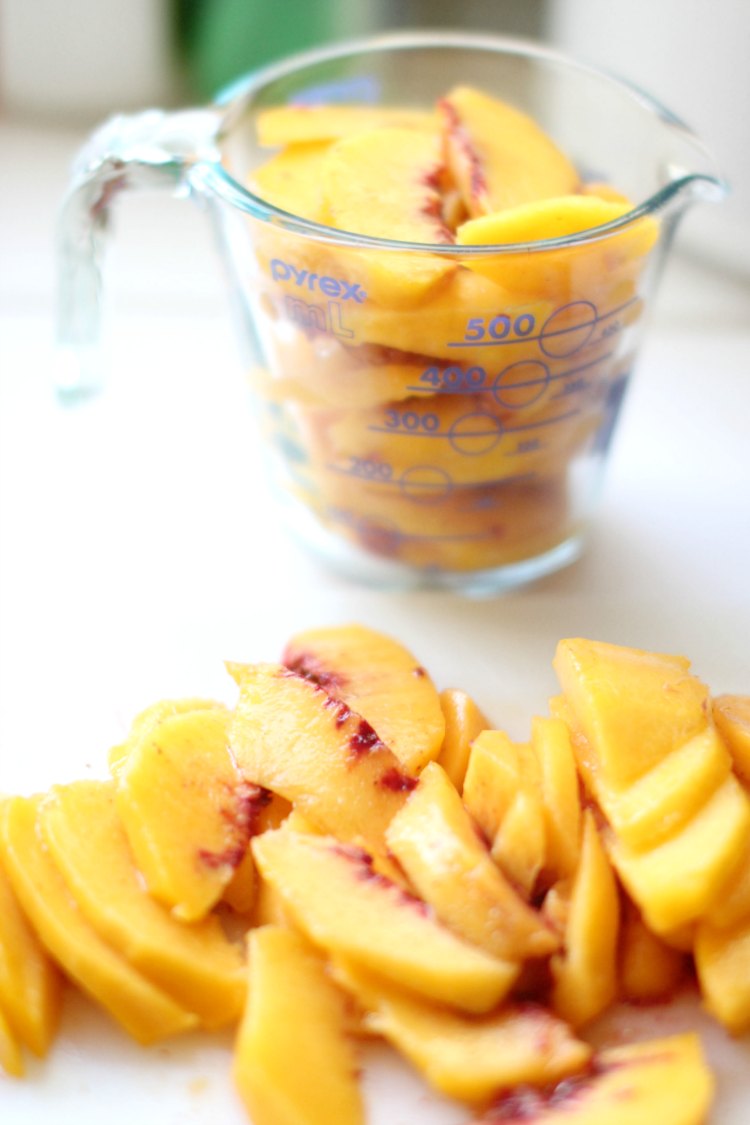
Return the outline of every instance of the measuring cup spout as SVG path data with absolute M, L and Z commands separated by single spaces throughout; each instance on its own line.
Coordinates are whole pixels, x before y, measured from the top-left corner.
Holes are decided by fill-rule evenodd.
M 100 349 L 102 260 L 113 200 L 122 190 L 164 188 L 176 195 L 188 195 L 191 187 L 189 171 L 199 162 L 216 158 L 216 138 L 221 117 L 219 110 L 202 108 L 169 113 L 155 108 L 132 116 L 118 115 L 105 122 L 91 137 L 75 161 L 70 186 L 61 211 L 58 228 L 58 286 L 55 383 L 58 394 L 65 402 L 88 396 L 102 385 L 102 363 Z

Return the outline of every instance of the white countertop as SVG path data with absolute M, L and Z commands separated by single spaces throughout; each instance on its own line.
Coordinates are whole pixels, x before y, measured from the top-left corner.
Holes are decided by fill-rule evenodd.
M 479 602 L 442 594 L 381 594 L 334 579 L 292 545 L 278 527 L 258 469 L 239 359 L 234 347 L 220 266 L 202 216 L 189 205 L 160 197 L 122 200 L 109 269 L 111 376 L 106 394 L 72 410 L 57 405 L 50 382 L 54 279 L 52 241 L 55 213 L 79 136 L 0 123 L 0 739 L 0 790 L 29 792 L 69 778 L 104 773 L 106 753 L 139 707 L 165 695 L 230 693 L 223 659 L 276 659 L 287 635 L 309 624 L 357 620 L 391 632 L 410 646 L 441 686 L 460 686 L 473 693 L 493 720 L 521 738 L 556 686 L 550 664 L 557 639 L 574 634 L 687 655 L 714 691 L 750 692 L 750 294 L 743 284 L 675 256 L 669 264 L 615 442 L 598 523 L 585 558 L 567 570 L 502 598 Z M 33 1067 L 35 1082 L 14 1093 L 7 1121 L 31 1121 L 46 1097 L 56 1097 L 56 1122 L 98 1120 L 96 1073 L 81 1062 L 72 1095 L 59 1063 Z M 222 1096 L 211 1089 L 160 1117 L 162 1123 L 214 1121 Z M 63 1057 L 78 1057 L 79 1010 L 68 1016 Z M 196 1079 L 188 1056 L 180 1055 L 184 1088 Z M 133 1120 L 133 1102 L 124 1116 L 109 1105 L 109 1122 Z

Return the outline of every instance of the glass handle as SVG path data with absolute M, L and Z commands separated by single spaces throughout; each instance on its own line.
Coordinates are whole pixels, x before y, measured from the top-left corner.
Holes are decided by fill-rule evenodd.
M 221 118 L 217 109 L 195 109 L 173 112 L 152 109 L 133 115 L 118 115 L 105 122 L 89 139 L 75 160 L 70 186 L 62 206 L 58 230 L 58 278 L 55 381 L 58 395 L 68 402 L 88 395 L 101 388 L 103 375 L 100 342 L 102 299 L 102 263 L 113 201 L 122 190 L 161 188 L 177 196 L 188 196 L 192 188 L 189 172 L 197 162 L 218 160 L 217 136 Z

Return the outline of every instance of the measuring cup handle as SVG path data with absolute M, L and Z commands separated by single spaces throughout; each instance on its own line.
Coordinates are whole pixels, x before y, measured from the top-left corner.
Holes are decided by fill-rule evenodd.
M 218 159 L 216 139 L 221 117 L 217 111 L 209 108 L 167 112 L 155 108 L 135 115 L 118 115 L 105 122 L 89 139 L 75 160 L 71 182 L 59 219 L 57 256 L 58 284 L 55 381 L 58 394 L 67 401 L 83 397 L 100 388 L 103 374 L 100 344 L 102 276 L 101 269 L 112 202 L 123 189 L 160 188 L 185 197 L 191 193 L 190 169 L 201 161 Z

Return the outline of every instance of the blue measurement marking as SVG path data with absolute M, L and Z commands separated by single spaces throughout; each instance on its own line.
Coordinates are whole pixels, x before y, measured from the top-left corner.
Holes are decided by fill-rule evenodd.
M 436 491 L 445 490 L 446 496 L 455 490 L 477 490 L 491 486 L 495 487 L 526 482 L 537 479 L 538 474 L 533 471 L 473 482 L 441 481 L 420 481 L 416 479 L 408 479 L 408 491 L 415 491 L 420 489 Z M 405 498 L 409 499 L 408 492 L 404 491 L 404 478 L 388 477 L 390 478 L 368 477 L 334 464 L 326 464 L 325 469 L 338 475 L 360 480 L 364 484 L 397 489 L 404 492 Z
M 505 434 L 538 427 L 554 425 L 580 413 L 580 409 L 574 409 L 550 419 L 530 422 L 524 425 L 514 426 L 504 426 L 496 431 L 489 430 L 443 431 L 417 432 L 396 427 L 368 426 L 369 430 L 391 434 L 395 436 L 403 436 L 413 438 L 440 438 L 455 441 L 470 438 L 495 438 L 499 439 Z
M 406 389 L 413 392 L 420 392 L 426 397 L 442 395 L 475 395 L 489 394 L 494 396 L 497 387 L 493 381 L 492 385 L 483 384 L 475 386 L 466 386 L 456 389 L 448 387 L 430 388 L 424 385 L 415 386 L 410 384 Z M 558 381 L 579 373 L 596 366 L 612 357 L 615 353 L 610 351 L 586 363 L 557 374 L 549 374 L 549 382 Z M 500 389 L 508 391 L 530 386 L 538 385 L 548 381 L 540 378 L 516 382 Z
M 538 335 L 518 336 L 507 339 L 493 340 L 465 340 L 447 343 L 446 347 L 459 348 L 475 348 L 504 346 L 522 343 L 529 341 L 539 341 L 574 333 L 604 321 L 620 313 L 638 301 L 640 298 L 634 297 L 620 306 L 601 315 L 595 313 L 593 319 L 566 328 L 540 332 Z

